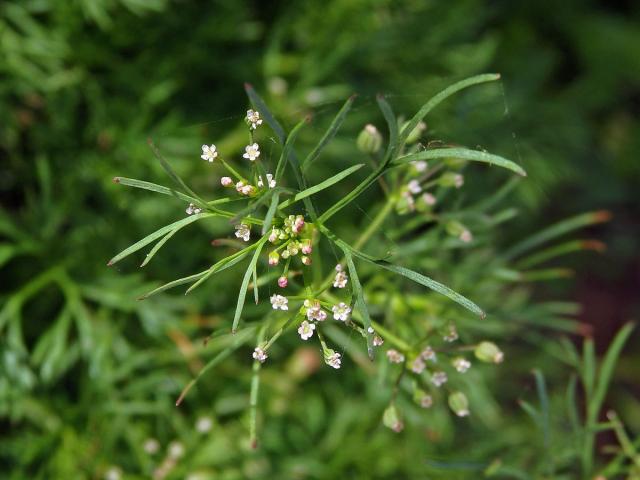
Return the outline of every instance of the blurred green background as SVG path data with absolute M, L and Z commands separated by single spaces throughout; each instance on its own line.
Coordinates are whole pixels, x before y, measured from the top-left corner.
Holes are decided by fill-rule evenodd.
M 182 478 L 199 470 L 204 478 L 472 478 L 501 452 L 523 468 L 545 459 L 530 441 L 534 425 L 517 407 L 516 398 L 536 397 L 529 369 L 540 367 L 561 395 L 569 378 L 559 363 L 527 342 L 528 328 L 503 336 L 501 345 L 514 361 L 505 374 L 485 373 L 501 409 L 500 418 L 457 426 L 435 414 L 421 427 L 396 435 L 378 425 L 387 394 L 363 370 L 343 369 L 338 376 L 317 367 L 313 352 L 292 348 L 265 372 L 263 448 L 251 453 L 246 443 L 246 414 L 250 365 L 245 354 L 232 357 L 207 374 L 193 398 L 176 411 L 175 396 L 209 356 L 199 342 L 211 330 L 225 325 L 236 298 L 225 289 L 240 273 L 229 274 L 189 298 L 175 292 L 148 303 L 134 300 L 153 285 L 196 271 L 211 257 L 209 240 L 224 230 L 219 225 L 183 233 L 141 273 L 133 261 L 108 270 L 106 260 L 131 243 L 177 217 L 164 200 L 112 184 L 115 174 L 167 184 L 145 141 L 151 135 L 182 175 L 204 192 L 219 181 L 193 160 L 204 141 L 239 150 L 244 139 L 242 119 L 248 105 L 242 83 L 252 82 L 288 129 L 308 113 L 315 114 L 306 141 L 317 140 L 343 101 L 354 92 L 359 95 L 353 116 L 327 154 L 334 166 L 354 151 L 354 138 L 365 123 L 380 120 L 374 95 L 382 91 L 398 113 L 408 116 L 439 89 L 460 78 L 482 72 L 501 72 L 502 80 L 489 96 L 462 98 L 443 108 L 429 128 L 430 138 L 485 148 L 522 164 L 530 175 L 507 200 L 520 216 L 492 236 L 497 251 L 551 223 L 585 211 L 608 210 L 612 220 L 589 228 L 583 235 L 606 243 L 606 252 L 571 255 L 561 263 L 575 272 L 574 278 L 546 282 L 531 289 L 532 299 L 576 301 L 581 307 L 574 315 L 580 327 L 571 338 L 579 346 L 581 334 L 593 336 L 599 353 L 604 351 L 618 329 L 640 312 L 640 204 L 637 191 L 640 180 L 640 3 L 632 1 L 432 1 L 350 0 L 294 2 L 129 0 L 6 0 L 0 4 L 0 330 L 0 470 L 2 478 L 103 478 L 114 464 L 133 478 L 148 478 L 157 460 L 144 452 L 144 439 L 155 436 L 164 446 L 179 438 L 191 455 L 169 478 Z M 640 432 L 638 333 L 633 335 L 619 364 L 607 404 L 619 411 L 630 432 Z M 473 199 L 496 187 L 505 175 L 492 172 L 479 178 L 466 177 Z M 194 432 L 194 420 L 203 414 L 213 419 L 212 434 Z

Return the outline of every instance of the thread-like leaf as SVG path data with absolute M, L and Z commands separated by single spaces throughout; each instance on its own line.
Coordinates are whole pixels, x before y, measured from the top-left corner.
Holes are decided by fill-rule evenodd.
M 143 300 L 153 295 L 160 293 L 176 286 L 177 286 L 196 281 L 201 278 L 208 273 L 210 269 L 205 270 L 205 271 L 185 277 L 174 280 L 154 289 L 138 298 L 138 300 Z
M 271 203 L 267 212 L 264 218 L 262 229 L 262 235 L 265 235 L 269 230 L 273 221 L 274 216 L 276 212 L 278 206 L 280 193 L 276 191 L 271 199 Z
M 364 164 L 357 164 L 342 171 L 318 184 L 308 188 L 305 190 L 297 194 L 292 198 L 287 200 L 280 205 L 279 204 L 279 209 L 283 209 L 298 201 L 315 194 L 335 184 L 350 175 L 364 166 Z
M 224 258 L 215 264 L 208 270 L 206 274 L 190 287 L 185 293 L 186 296 L 206 281 L 213 275 L 221 272 L 233 266 L 241 261 L 255 248 L 257 244 L 254 244 L 234 254 Z
M 429 112 L 447 98 L 461 90 L 471 86 L 500 79 L 500 74 L 481 74 L 458 82 L 446 88 L 437 94 L 424 104 L 416 114 L 403 129 L 400 133 L 399 139 L 400 147 L 404 144 L 409 135 L 425 117 Z
M 196 199 L 197 199 L 198 203 L 205 204 L 207 203 L 187 185 L 182 179 L 173 169 L 170 164 L 162 155 L 159 150 L 151 139 L 149 137 L 148 143 L 154 154 L 159 161 L 162 167 L 165 171 L 172 179 L 178 186 L 182 187 L 185 192 Z
M 429 288 L 445 296 L 483 318 L 486 316 L 483 310 L 473 302 L 450 288 L 426 276 L 412 270 L 383 261 L 373 261 L 367 256 L 363 256 L 358 252 L 351 250 L 355 255 L 360 258 L 371 263 L 388 270 L 401 275 L 413 281 Z
M 357 95 L 352 95 L 345 103 L 340 110 L 319 142 L 309 154 L 301 163 L 301 167 L 303 171 L 309 168 L 309 167 L 319 156 L 322 151 L 326 146 L 335 136 L 347 115 Z
M 306 117 L 296 125 L 291 131 L 288 135 L 276 168 L 275 174 L 275 178 L 278 183 L 282 176 L 288 158 L 292 151 L 295 140 L 298 134 L 302 128 L 310 122 L 310 117 Z
M 351 251 L 347 248 L 341 247 L 344 255 L 349 272 L 351 285 L 351 288 L 356 299 L 355 303 L 362 317 L 364 327 L 366 334 L 367 351 L 370 358 L 373 359 L 374 354 L 373 345 L 373 334 L 369 331 L 371 328 L 371 320 L 367 306 L 365 301 L 363 292 L 352 256 Z
M 264 237 L 256 243 L 256 249 L 249 265 L 245 273 L 238 296 L 238 300 L 234 316 L 232 328 L 232 332 L 236 331 L 244 305 L 246 294 L 251 277 L 261 251 L 268 237 Z
M 146 190 L 167 195 L 176 197 L 192 203 L 199 201 L 194 197 L 192 197 L 181 192 L 168 187 L 145 181 L 123 177 L 114 177 L 113 181 L 118 184 Z
M 610 213 L 606 211 L 596 211 L 582 214 L 566 219 L 552 225 L 529 237 L 515 245 L 506 252 L 502 257 L 508 260 L 512 259 L 536 247 L 562 235 L 589 225 L 595 224 L 608 221 L 611 217 Z
M 398 140 L 399 136 L 398 127 L 398 123 L 391 107 L 384 97 L 384 96 L 380 94 L 376 98 L 379 107 L 382 112 L 387 124 L 389 132 L 389 141 L 386 153 L 385 154 L 385 161 L 388 162 L 398 151 Z
M 187 217 L 161 228 L 132 245 L 121 252 L 111 259 L 107 264 L 110 266 L 142 248 L 157 239 L 165 235 L 172 230 L 178 230 L 200 219 L 210 217 L 217 216 L 213 213 L 201 213 L 193 215 Z
M 398 165 L 420 160 L 436 159 L 443 158 L 455 158 L 485 163 L 502 167 L 512 171 L 522 176 L 526 176 L 526 172 L 517 164 L 507 159 L 500 156 L 481 151 L 462 148 L 444 148 L 440 149 L 431 149 L 425 150 L 398 158 L 391 163 L 394 165 Z
M 162 247 L 179 229 L 174 229 L 169 232 L 160 240 L 156 244 L 146 256 L 143 262 L 139 267 L 143 267 L 147 265 L 155 255 Z

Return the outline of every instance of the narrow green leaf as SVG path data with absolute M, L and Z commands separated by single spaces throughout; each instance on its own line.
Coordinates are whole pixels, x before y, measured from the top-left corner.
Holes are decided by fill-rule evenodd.
M 185 277 L 174 280 L 154 289 L 138 298 L 138 300 L 143 300 L 153 295 L 160 293 L 176 286 L 177 286 L 196 281 L 201 278 L 208 273 L 210 269 L 205 270 L 205 271 L 198 273 Z
M 113 181 L 118 184 L 160 193 L 166 195 L 173 196 L 185 201 L 193 203 L 199 201 L 194 197 L 192 197 L 176 190 L 160 185 L 149 182 L 123 177 L 114 177 Z
M 268 232 L 272 224 L 274 216 L 276 212 L 279 202 L 280 192 L 275 192 L 271 199 L 271 203 L 267 212 L 264 218 L 261 234 L 264 235 Z
M 422 107 L 403 129 L 400 133 L 399 142 L 401 147 L 405 143 L 408 136 L 426 116 L 434 108 L 447 98 L 461 90 L 477 84 L 493 81 L 500 79 L 500 74 L 481 74 L 458 82 L 446 88 L 434 96 L 426 103 Z
M 605 222 L 609 220 L 612 215 L 606 211 L 596 211 L 582 214 L 563 220 L 548 227 L 518 243 L 504 253 L 503 258 L 510 260 L 538 246 L 565 234 L 589 225 Z
M 340 110 L 319 142 L 309 154 L 301 163 L 302 170 L 305 171 L 319 156 L 322 151 L 326 146 L 335 136 L 340 127 L 344 121 L 357 95 L 352 95 L 345 103 Z
M 261 251 L 268 237 L 264 237 L 256 243 L 256 250 L 245 273 L 238 296 L 238 300 L 232 326 L 232 333 L 236 333 L 237 328 L 244 305 L 247 290 L 251 276 L 259 257 Z
M 615 366 L 622 350 L 634 327 L 634 323 L 626 323 L 616 335 L 605 355 L 600 368 L 593 396 L 590 401 L 591 412 L 596 412 L 596 416 L 602 406 L 614 371 Z
M 516 263 L 516 267 L 520 269 L 526 269 L 538 265 L 547 261 L 558 257 L 564 255 L 579 251 L 590 250 L 602 251 L 606 247 L 601 242 L 593 240 L 594 241 L 584 240 L 572 240 L 558 245 L 554 245 L 550 247 L 523 258 Z
M 369 331 L 371 327 L 371 320 L 366 302 L 365 302 L 362 288 L 352 256 L 351 251 L 347 248 L 340 246 L 344 254 L 351 279 L 351 288 L 356 298 L 356 306 L 362 315 L 363 323 L 366 334 L 366 339 L 368 355 L 372 359 L 374 358 L 373 341 L 373 334 Z
M 307 116 L 294 127 L 288 135 L 276 168 L 275 175 L 276 182 L 280 182 L 286 163 L 291 152 L 296 138 L 301 129 L 310 122 L 310 117 Z
M 208 270 L 206 274 L 190 287 L 184 294 L 187 295 L 197 288 L 214 274 L 219 273 L 235 265 L 241 261 L 255 248 L 257 244 L 254 244 L 234 254 L 224 258 L 215 264 Z
M 348 168 L 318 184 L 308 188 L 305 190 L 297 194 L 292 198 L 287 200 L 280 205 L 279 204 L 279 209 L 283 209 L 298 201 L 315 194 L 335 184 L 350 175 L 364 166 L 364 164 L 358 164 Z
M 213 213 L 202 213 L 198 214 L 192 215 L 165 226 L 137 242 L 121 252 L 110 260 L 107 264 L 110 266 L 121 260 L 131 254 L 139 250 L 150 243 L 173 230 L 178 230 L 200 219 L 210 217 L 217 216 Z
M 595 383 L 596 363 L 593 339 L 587 338 L 584 343 L 583 350 L 582 372 L 581 373 L 586 395 L 588 398 L 592 398 Z
M 256 110 L 258 110 L 267 123 L 277 136 L 280 144 L 283 144 L 286 136 L 285 131 L 270 111 L 261 97 L 256 92 L 251 84 L 245 83 L 245 90 L 251 102 Z
M 543 433 L 545 446 L 548 447 L 550 439 L 550 425 L 549 402 L 544 376 L 540 370 L 534 369 L 533 373 L 535 378 L 537 392 L 540 403 L 540 426 Z
M 156 146 L 149 137 L 148 143 L 154 154 L 159 161 L 164 170 L 177 185 L 183 188 L 186 193 L 193 197 L 197 199 L 199 203 L 203 205 L 207 203 L 187 185 L 177 174 L 173 169 L 168 161 L 161 154 Z
M 257 271 L 257 263 L 253 263 L 253 285 L 254 299 L 256 306 L 259 302 L 259 289 Z
M 385 261 L 373 261 L 367 256 L 363 256 L 358 252 L 352 250 L 357 257 L 383 268 L 406 277 L 413 281 L 429 288 L 445 296 L 483 318 L 487 315 L 473 302 L 465 297 L 446 286 L 432 279 L 421 274 L 401 266 L 397 266 Z
M 376 98 L 379 107 L 382 112 L 387 124 L 389 132 L 389 141 L 385 155 L 385 163 L 391 160 L 395 154 L 399 152 L 398 140 L 399 136 L 398 129 L 398 123 L 391 107 L 382 94 L 379 94 Z
M 261 362 L 257 360 L 254 360 L 252 368 L 252 375 L 250 395 L 250 443 L 251 447 L 255 449 L 258 445 L 257 436 L 257 416 L 258 398 L 260 382 L 260 378 Z M 257 345 L 260 346 L 264 340 L 267 324 L 265 323 L 260 329 L 257 340 Z
M 174 229 L 169 232 L 159 241 L 156 244 L 146 256 L 143 262 L 139 267 L 143 267 L 147 265 L 153 257 L 162 247 L 180 228 Z
M 431 149 L 425 150 L 398 158 L 391 163 L 394 165 L 400 165 L 415 161 L 422 160 L 445 158 L 456 158 L 485 163 L 502 167 L 512 171 L 522 176 L 526 176 L 526 172 L 517 164 L 500 156 L 481 151 L 462 148 L 440 148 L 438 149 Z

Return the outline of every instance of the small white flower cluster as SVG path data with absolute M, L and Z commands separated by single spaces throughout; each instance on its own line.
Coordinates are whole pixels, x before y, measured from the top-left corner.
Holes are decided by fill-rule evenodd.
M 454 359 L 453 358 L 452 364 L 456 370 L 460 373 L 465 373 L 471 366 L 471 362 L 468 360 L 462 357 L 458 357 Z
M 260 363 L 264 363 L 268 357 L 266 351 L 259 347 L 256 347 L 252 355 L 253 359 L 259 361 Z
M 392 363 L 400 363 L 404 362 L 405 358 L 405 356 L 401 353 L 394 349 L 388 349 L 386 353 L 388 360 Z
M 333 284 L 333 288 L 341 288 L 339 289 L 345 288 L 348 282 L 348 275 L 343 270 L 342 265 L 338 264 L 335 266 L 336 273 Z
M 250 238 L 250 225 L 249 225 L 242 223 L 243 224 L 236 225 L 235 228 L 236 229 L 235 234 L 236 238 L 242 239 L 243 241 L 248 242 Z
M 448 330 L 443 337 L 443 340 L 450 343 L 455 341 L 459 338 L 457 330 L 455 326 L 453 325 L 448 325 Z
M 202 212 L 202 208 L 198 207 L 192 203 L 190 203 L 187 208 L 186 211 L 187 215 L 189 215 L 198 214 Z
M 281 258 L 286 260 L 301 253 L 300 262 L 306 266 L 311 265 L 312 261 L 310 256 L 313 250 L 312 240 L 313 232 L 312 225 L 305 228 L 306 224 L 302 215 L 289 215 L 283 222 L 281 227 L 273 227 L 268 238 L 269 242 L 279 246 L 271 251 L 268 256 L 269 266 L 277 266 Z M 285 288 L 288 283 L 285 272 L 278 282 L 279 286 Z
M 350 314 L 352 310 L 351 307 L 343 302 L 340 303 L 332 307 L 333 315 L 334 319 L 340 321 L 344 321 L 344 322 L 348 321 Z
M 287 298 L 283 296 L 278 294 L 275 294 L 271 296 L 270 301 L 274 310 L 278 310 L 279 309 L 285 311 L 289 310 L 288 309 L 288 300 Z
M 216 151 L 216 146 L 212 144 L 212 145 L 209 146 L 205 144 L 201 146 L 202 151 L 201 158 L 211 163 L 212 162 L 217 158 L 218 154 L 217 149 Z
M 341 354 L 334 351 L 334 350 L 328 348 L 324 350 L 324 357 L 325 363 L 335 369 L 339 369 L 341 366 Z
M 245 120 L 247 124 L 248 124 L 251 130 L 256 130 L 257 126 L 261 125 L 263 121 L 262 120 L 258 111 L 255 111 L 251 109 L 249 109 L 246 114 Z
M 434 372 L 431 376 L 431 381 L 436 387 L 440 387 L 441 386 L 448 381 L 448 378 L 446 373 L 442 371 L 436 371 L 438 372 Z

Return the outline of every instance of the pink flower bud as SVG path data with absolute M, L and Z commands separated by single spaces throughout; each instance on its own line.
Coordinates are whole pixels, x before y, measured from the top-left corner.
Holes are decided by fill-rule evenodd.
M 302 256 L 301 259 L 302 263 L 305 265 L 311 265 L 312 261 L 310 257 L 306 256 Z
M 268 257 L 268 262 L 270 266 L 274 266 L 278 265 L 280 256 L 279 255 L 278 253 L 274 251 L 275 252 L 271 252 Z
M 225 187 L 228 187 L 233 185 L 233 180 L 229 177 L 222 177 L 221 180 L 221 185 Z
M 278 286 L 282 288 L 286 288 L 288 284 L 288 280 L 287 277 L 283 276 L 280 276 L 278 280 Z
M 301 251 L 304 255 L 308 255 L 312 253 L 312 248 L 311 241 L 308 239 L 307 239 L 302 242 Z

